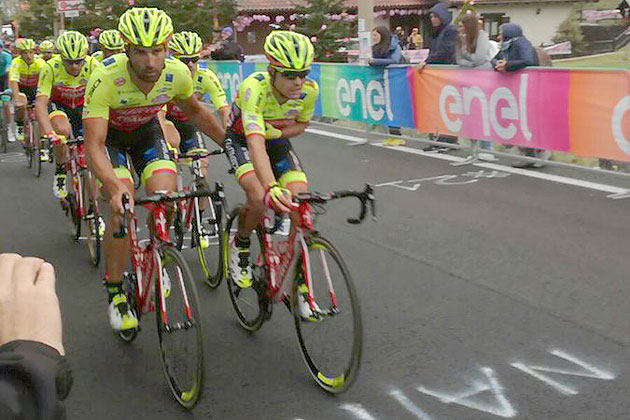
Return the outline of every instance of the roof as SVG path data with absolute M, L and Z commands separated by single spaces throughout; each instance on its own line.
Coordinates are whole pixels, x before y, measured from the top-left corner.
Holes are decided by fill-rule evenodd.
M 301 0 L 237 0 L 239 10 L 244 11 L 260 11 L 283 10 L 292 10 L 296 3 L 301 3 Z M 374 7 L 378 9 L 397 7 L 395 8 L 403 8 L 425 6 L 435 3 L 435 0 L 374 0 Z M 357 8 L 359 0 L 346 0 L 345 3 L 346 7 L 351 8 Z

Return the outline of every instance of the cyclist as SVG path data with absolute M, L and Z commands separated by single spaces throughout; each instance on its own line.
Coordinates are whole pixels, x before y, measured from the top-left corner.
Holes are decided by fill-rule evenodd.
M 240 223 L 235 240 L 230 246 L 229 257 L 232 277 L 240 288 L 251 287 L 252 275 L 250 264 L 250 234 L 261 219 L 268 204 L 281 211 L 291 211 L 294 206 L 291 199 L 292 194 L 307 191 L 307 178 L 288 138 L 304 133 L 312 116 L 319 89 L 315 82 L 307 78 L 314 53 L 313 45 L 307 36 L 291 31 L 273 31 L 265 39 L 264 48 L 265 54 L 270 63 L 267 72 L 254 73 L 245 79 L 239 87 L 237 97 L 233 105 L 224 145 L 229 162 L 238 182 L 247 194 L 247 204 L 239 219 Z M 293 225 L 289 239 L 293 239 L 295 233 Z
M 222 124 L 225 129 L 229 115 L 229 108 L 224 91 L 217 77 L 212 70 L 199 67 L 197 63 L 199 59 L 202 46 L 202 41 L 198 34 L 193 32 L 181 32 L 175 34 L 168 44 L 170 50 L 174 57 L 185 63 L 191 72 L 194 84 L 194 89 L 196 97 L 201 100 L 204 94 L 208 94 L 214 106 L 218 111 Z M 186 153 L 190 151 L 204 151 L 205 147 L 203 138 L 194 125 L 188 119 L 175 102 L 169 102 L 167 108 L 167 123 L 173 124 L 181 139 L 179 146 L 181 153 Z M 207 174 L 207 158 L 201 160 L 203 176 Z M 200 189 L 207 188 L 207 185 L 200 185 Z
M 111 30 L 106 30 L 100 33 L 98 40 L 101 47 L 101 50 L 94 53 L 92 57 L 99 62 L 101 62 L 105 59 L 115 54 L 124 52 L 124 42 L 121 36 L 119 31 L 115 29 L 109 29 Z
M 55 46 L 53 42 L 49 40 L 44 40 L 40 42 L 39 46 L 40 56 L 43 60 L 47 61 L 56 56 L 54 53 Z
M 52 58 L 42 70 L 39 79 L 35 109 L 36 114 L 41 130 L 54 146 L 56 168 L 53 185 L 53 194 L 61 201 L 67 197 L 66 175 L 64 171 L 64 165 L 68 159 L 67 147 L 60 143 L 60 135 L 68 139 L 72 134 L 75 138 L 82 135 L 82 111 L 86 84 L 92 72 L 98 63 L 88 56 L 88 41 L 84 35 L 76 31 L 66 31 L 58 37 L 57 42 L 59 56 Z
M 9 86 L 8 78 L 9 70 L 12 61 L 12 57 L 9 50 L 4 48 L 3 42 L 0 42 L 0 92 L 5 91 Z M 11 112 L 10 105 L 9 101 L 2 101 L 2 105 L 6 126 L 10 126 L 11 120 Z M 15 137 L 10 137 L 9 141 L 15 142 Z
M 137 327 L 138 321 L 127 302 L 127 298 L 122 289 L 123 272 L 129 251 L 129 239 L 115 239 L 112 234 L 119 229 L 123 209 L 121 200 L 124 194 L 129 195 L 133 209 L 133 181 L 127 165 L 127 153 L 131 158 L 131 162 L 145 184 L 147 195 L 160 191 L 174 191 L 176 187 L 176 168 L 168 153 L 167 147 L 156 116 L 165 104 L 174 99 L 190 120 L 217 143 L 222 144 L 224 130 L 219 126 L 210 110 L 196 99 L 189 70 L 184 64 L 173 58 L 167 59 L 167 44 L 173 33 L 172 21 L 166 13 L 156 8 L 130 8 L 120 18 L 118 28 L 126 44 L 125 54 L 118 54 L 105 59 L 92 74 L 87 86 L 83 118 L 87 156 L 93 171 L 102 184 L 109 198 L 110 214 L 104 239 L 106 266 L 105 282 L 109 303 L 108 311 L 110 324 L 114 330 L 129 330 Z
M 16 41 L 16 48 L 20 55 L 12 61 L 9 73 L 9 87 L 11 88 L 15 107 L 15 120 L 17 124 L 17 138 L 22 144 L 24 141 L 24 128 L 25 110 L 26 106 L 34 103 L 36 96 L 39 73 L 46 63 L 43 59 L 36 57 L 34 52 L 35 46 L 35 42 L 31 39 L 25 38 L 21 38 Z

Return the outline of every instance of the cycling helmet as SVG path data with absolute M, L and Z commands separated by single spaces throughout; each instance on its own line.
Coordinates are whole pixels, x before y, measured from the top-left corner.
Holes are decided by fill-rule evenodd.
M 76 31 L 66 31 L 57 38 L 57 49 L 62 59 L 67 60 L 82 60 L 87 56 L 89 48 L 87 38 L 82 34 Z
M 44 53 L 45 52 L 51 52 L 51 54 L 54 50 L 55 46 L 53 42 L 49 40 L 44 40 L 40 42 L 39 47 L 40 52 Z
M 198 34 L 194 32 L 186 31 L 175 33 L 167 45 L 176 57 L 190 57 L 199 56 L 202 46 L 202 40 Z
M 123 13 L 119 20 L 118 30 L 128 43 L 144 47 L 150 47 L 163 44 L 168 42 L 173 32 L 173 27 L 171 18 L 162 10 L 155 8 L 132 8 Z
M 291 31 L 283 31 L 277 30 L 272 32 L 265 38 L 264 48 L 265 54 L 272 66 L 279 69 L 302 70 L 309 70 L 314 56 L 314 48 L 309 38 L 302 34 Z
M 34 40 L 27 38 L 19 38 L 16 42 L 16 47 L 18 50 L 23 51 L 34 50 L 35 46 L 35 44 Z
M 102 47 L 109 50 L 122 50 L 124 47 L 124 43 L 121 36 L 119 31 L 115 29 L 109 29 L 111 30 L 106 30 L 100 33 L 98 40 Z

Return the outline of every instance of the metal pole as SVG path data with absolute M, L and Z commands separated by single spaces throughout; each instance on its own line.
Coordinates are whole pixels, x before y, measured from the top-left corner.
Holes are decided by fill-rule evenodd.
M 374 27 L 374 21 L 373 17 L 374 9 L 374 0 L 362 0 L 358 2 L 358 28 L 359 46 L 360 52 L 359 56 L 360 62 L 365 64 L 372 57 L 371 52 L 371 32 Z

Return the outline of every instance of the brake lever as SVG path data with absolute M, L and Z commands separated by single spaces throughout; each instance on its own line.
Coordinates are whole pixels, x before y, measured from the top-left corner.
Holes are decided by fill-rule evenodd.
M 123 194 L 122 198 L 122 202 L 124 211 L 123 210 L 122 220 L 120 228 L 118 232 L 114 232 L 113 236 L 116 238 L 124 238 L 127 234 L 128 215 L 130 209 L 129 202 L 129 198 L 128 194 Z

